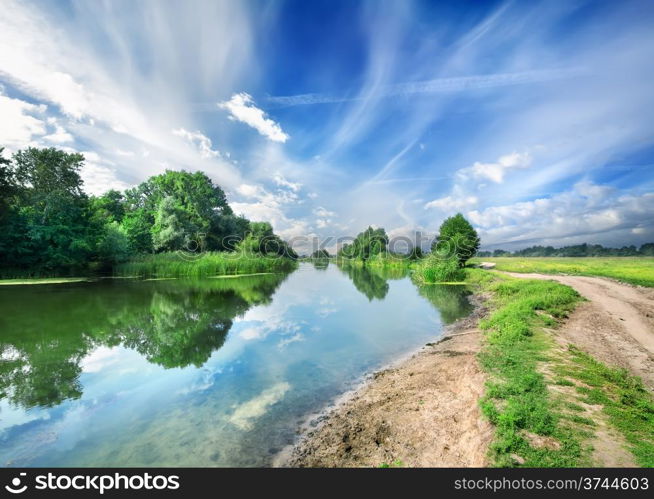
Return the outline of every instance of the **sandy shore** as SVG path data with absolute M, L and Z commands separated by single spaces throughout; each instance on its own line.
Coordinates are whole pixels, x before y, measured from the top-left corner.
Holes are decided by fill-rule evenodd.
M 477 402 L 483 391 L 485 376 L 478 365 L 476 355 L 480 348 L 480 333 L 476 326 L 479 319 L 485 312 L 481 299 L 475 297 L 476 308 L 472 315 L 448 327 L 442 339 L 435 343 L 428 344 L 411 357 L 392 367 L 375 373 L 371 380 L 357 390 L 343 398 L 342 402 L 324 416 L 317 427 L 304 433 L 296 446 L 278 457 L 276 465 L 295 467 L 376 467 L 384 463 L 399 463 L 403 466 L 418 467 L 477 467 L 487 465 L 487 449 L 493 434 L 490 424 L 482 418 Z

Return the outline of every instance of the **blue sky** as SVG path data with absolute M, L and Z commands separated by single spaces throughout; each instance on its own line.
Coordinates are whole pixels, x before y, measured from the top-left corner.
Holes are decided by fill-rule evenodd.
M 587 242 L 616 246 L 654 241 L 654 3 L 649 1 L 437 2 L 274 1 L 141 1 L 7 1 L 0 12 L 0 140 L 10 152 L 29 145 L 51 145 L 84 153 L 88 161 L 83 173 L 87 192 L 129 187 L 167 169 L 205 170 L 226 192 L 234 210 L 256 220 L 268 220 L 285 239 L 353 235 L 369 225 L 382 226 L 393 236 L 433 235 L 444 218 L 460 210 L 480 229 L 483 247 L 513 249 L 536 244 L 560 245 Z

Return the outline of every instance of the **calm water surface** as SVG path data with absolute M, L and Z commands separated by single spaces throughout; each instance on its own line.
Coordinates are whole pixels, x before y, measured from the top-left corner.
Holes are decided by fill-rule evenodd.
M 142 281 L 105 279 L 100 282 L 0 287 L 0 466 L 266 466 L 280 449 L 293 442 L 299 422 L 310 412 L 318 411 L 366 373 L 437 337 L 445 325 L 470 312 L 466 291 L 458 286 L 431 286 L 419 291 L 403 272 L 387 273 L 304 263 L 292 274 L 219 279 Z

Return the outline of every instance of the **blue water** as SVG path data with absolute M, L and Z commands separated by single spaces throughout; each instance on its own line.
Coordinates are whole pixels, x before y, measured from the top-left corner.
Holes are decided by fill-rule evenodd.
M 267 466 L 278 451 L 295 440 L 298 424 L 310 413 L 318 411 L 367 373 L 440 336 L 444 325 L 470 312 L 466 292 L 458 286 L 434 286 L 421 291 L 401 272 L 390 275 L 359 268 L 343 269 L 331 264 L 325 270 L 306 263 L 290 275 L 224 279 L 148 281 L 106 280 L 89 283 L 0 287 L 0 464 L 4 466 Z

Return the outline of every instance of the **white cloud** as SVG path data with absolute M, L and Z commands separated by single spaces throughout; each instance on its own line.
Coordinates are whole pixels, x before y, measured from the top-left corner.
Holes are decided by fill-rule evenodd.
M 46 134 L 46 123 L 39 117 L 34 116 L 34 114 L 39 115 L 45 112 L 47 106 L 41 105 L 35 105 L 19 99 L 14 99 L 0 94 L 0 145 L 15 148 L 19 148 L 30 144 L 35 136 Z
M 287 188 L 294 192 L 298 192 L 303 184 L 298 183 L 294 183 L 289 181 L 281 174 L 278 173 L 274 175 L 273 180 L 278 186 Z
M 60 125 L 56 123 L 54 125 L 55 129 L 54 132 L 47 135 L 43 137 L 43 139 L 54 144 L 62 144 L 74 142 L 73 136 Z
M 260 185 L 242 184 L 236 188 L 236 192 L 250 201 L 245 202 L 233 201 L 229 202 L 235 213 L 243 215 L 253 221 L 265 221 L 271 223 L 274 230 L 280 237 L 291 243 L 296 251 L 304 252 L 309 246 L 308 238 L 316 237 L 307 221 L 287 216 L 285 210 L 304 201 L 298 194 L 301 184 L 287 181 L 284 177 L 277 175 L 272 180 L 280 187 L 272 193 Z
M 117 156 L 126 157 L 134 157 L 135 155 L 136 154 L 132 151 L 127 151 L 120 149 L 115 149 L 115 151 L 114 151 Z M 147 154 L 143 156 L 147 158 Z
M 533 244 L 548 244 L 559 245 L 580 242 L 589 242 L 621 246 L 624 242 L 623 236 L 631 234 L 640 236 L 643 243 L 648 238 L 654 238 L 654 226 L 651 222 L 651 215 L 654 211 L 654 191 L 638 195 L 621 193 L 612 189 L 585 181 L 575 184 L 572 190 L 559 193 L 549 197 L 511 204 L 491 207 L 481 210 L 473 210 L 467 213 L 472 223 L 481 229 L 481 236 L 484 246 L 502 245 L 527 246 Z
M 267 118 L 265 112 L 255 106 L 252 97 L 248 94 L 243 92 L 232 95 L 229 101 L 221 102 L 217 106 L 230 112 L 231 118 L 246 124 L 258 131 L 261 135 L 266 137 L 270 140 L 283 143 L 287 141 L 289 137 L 274 120 Z
M 264 189 L 260 186 L 248 184 L 241 184 L 236 188 L 237 192 L 243 196 L 251 198 L 251 197 L 262 198 L 265 194 Z
M 336 212 L 329 211 L 323 207 L 318 207 L 313 210 L 314 214 L 319 217 L 324 218 L 332 217 L 336 216 Z
M 519 72 L 476 75 L 457 77 L 441 78 L 425 81 L 403 83 L 379 86 L 368 98 L 380 99 L 408 95 L 458 92 L 518 85 L 540 83 L 574 77 L 581 74 L 582 70 L 578 68 L 569 68 L 567 69 L 550 69 Z M 283 106 L 297 106 L 349 102 L 362 100 L 362 96 L 349 97 L 318 93 L 310 93 L 286 96 L 276 96 L 268 98 L 270 102 Z M 425 145 L 420 144 L 423 150 Z
M 470 167 L 459 171 L 457 175 L 466 180 L 470 173 L 474 178 L 485 178 L 497 183 L 502 183 L 507 170 L 516 169 L 523 169 L 527 168 L 531 165 L 532 159 L 528 153 L 523 153 L 513 152 L 513 153 L 502 156 L 494 163 L 486 163 L 476 162 Z
M 84 165 L 80 172 L 84 185 L 85 192 L 95 195 L 100 195 L 112 189 L 119 190 L 128 189 L 130 185 L 119 179 L 115 168 L 100 158 L 98 154 L 88 151 L 83 152 L 85 159 Z
M 300 333 L 296 333 L 296 334 L 288 338 L 283 339 L 278 342 L 277 346 L 279 349 L 283 349 L 289 345 L 290 344 L 301 341 L 304 341 L 304 335 Z
M 435 208 L 444 211 L 456 211 L 468 208 L 477 204 L 478 202 L 478 198 L 474 196 L 464 196 L 460 197 L 452 196 L 448 196 L 428 202 L 424 206 L 425 209 Z
M 264 328 L 258 327 L 250 327 L 242 330 L 239 334 L 240 337 L 245 340 L 249 340 L 260 339 L 266 336 L 267 332 Z
M 163 160 L 172 168 L 200 168 L 224 187 L 233 187 L 242 182 L 241 173 L 225 160 L 199 135 L 192 137 L 196 147 L 171 139 L 170 132 L 179 122 L 194 123 L 187 97 L 192 94 L 197 99 L 213 99 L 214 92 L 228 93 L 250 64 L 251 33 L 247 7 L 235 4 L 208 3 L 197 9 L 184 9 L 176 5 L 145 3 L 133 6 L 132 18 L 149 19 L 141 27 L 137 41 L 121 12 L 104 3 L 72 4 L 65 16 L 60 16 L 51 5 L 7 0 L 0 14 L 0 81 L 38 102 L 48 103 L 49 114 L 56 112 L 64 133 L 54 130 L 43 143 L 69 143 L 71 138 L 100 153 L 104 157 L 117 159 L 115 174 L 134 183 L 161 172 Z M 18 147 L 30 146 L 29 133 L 42 131 L 33 120 L 23 120 L 26 127 L 15 127 L 11 131 Z M 146 73 L 142 71 L 141 52 L 155 47 L 162 55 Z M 178 71 L 191 47 L 201 53 L 188 73 Z M 147 159 L 119 155 L 118 150 L 148 151 Z M 104 19 L 101 28 L 87 20 Z
M 183 138 L 197 147 L 202 157 L 206 159 L 212 158 L 220 156 L 220 151 L 212 149 L 212 141 L 206 136 L 199 131 L 191 132 L 181 128 L 172 130 L 173 135 Z

